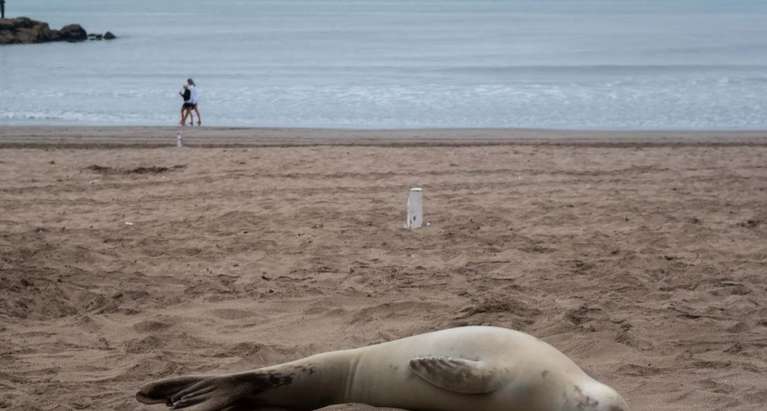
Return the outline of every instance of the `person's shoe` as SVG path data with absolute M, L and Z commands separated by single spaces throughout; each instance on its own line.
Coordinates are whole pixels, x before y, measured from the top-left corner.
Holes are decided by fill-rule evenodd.
M 201 125 L 201 121 L 198 121 L 197 124 L 198 127 L 202 126 Z

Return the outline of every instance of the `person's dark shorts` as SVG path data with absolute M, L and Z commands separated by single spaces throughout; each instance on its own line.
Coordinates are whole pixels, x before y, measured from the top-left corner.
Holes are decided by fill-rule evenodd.
M 183 108 L 188 109 L 194 109 L 196 108 L 196 104 L 192 103 L 183 103 Z

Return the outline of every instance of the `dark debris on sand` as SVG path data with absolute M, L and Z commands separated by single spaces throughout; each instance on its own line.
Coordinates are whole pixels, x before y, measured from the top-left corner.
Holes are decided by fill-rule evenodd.
M 130 169 L 123 169 L 106 166 L 97 165 L 93 164 L 84 169 L 104 175 L 127 175 L 136 174 L 140 175 L 147 174 L 159 174 L 186 168 L 186 165 L 175 165 L 171 167 L 155 166 L 151 166 L 145 167 L 143 166 Z

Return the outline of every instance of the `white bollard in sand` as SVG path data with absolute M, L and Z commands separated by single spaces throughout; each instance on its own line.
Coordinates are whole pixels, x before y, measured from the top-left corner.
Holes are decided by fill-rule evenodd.
M 183 139 L 182 130 L 180 127 L 177 131 L 176 140 L 176 147 L 180 148 L 183 147 Z
M 407 204 L 407 218 L 405 228 L 414 229 L 419 228 L 423 226 L 423 192 L 422 188 L 410 188 Z

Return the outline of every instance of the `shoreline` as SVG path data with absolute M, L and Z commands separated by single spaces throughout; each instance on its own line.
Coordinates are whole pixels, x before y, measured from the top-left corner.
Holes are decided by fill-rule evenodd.
M 490 128 L 365 129 L 315 128 L 285 128 L 206 127 L 202 128 L 185 128 L 183 132 L 186 145 L 192 147 L 265 146 L 448 146 L 505 145 L 535 145 L 636 146 L 694 145 L 767 145 L 767 130 L 578 130 Z M 138 148 L 175 146 L 177 127 L 145 126 L 0 126 L 0 148 Z

